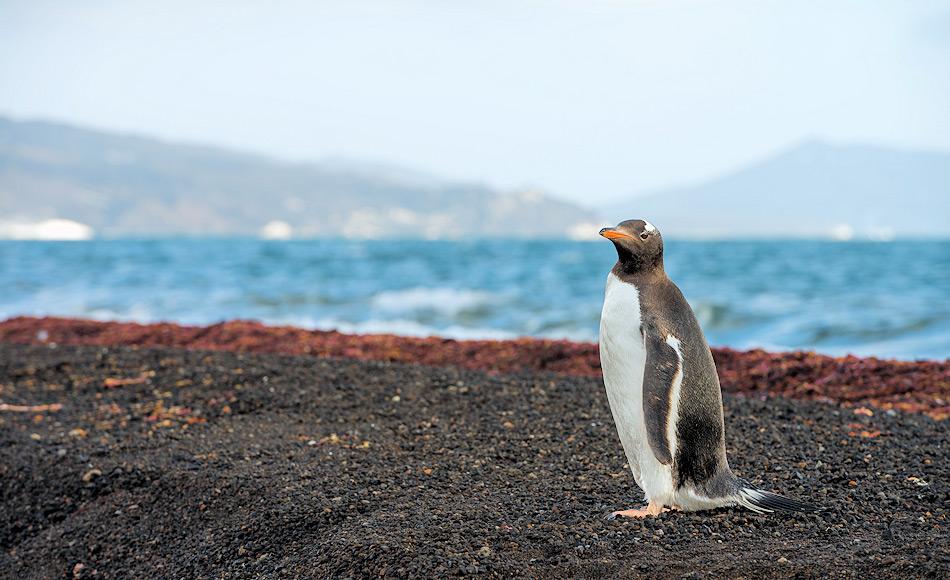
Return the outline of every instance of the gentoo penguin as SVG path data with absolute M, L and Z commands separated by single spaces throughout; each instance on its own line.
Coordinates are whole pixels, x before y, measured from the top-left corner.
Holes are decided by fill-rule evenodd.
M 690 511 L 740 505 L 756 512 L 789 511 L 812 511 L 810 506 L 757 488 L 732 474 L 726 458 L 722 398 L 714 360 L 697 319 L 679 289 L 665 274 L 663 260 L 663 241 L 659 231 L 647 221 L 627 220 L 612 228 L 601 229 L 600 234 L 614 243 L 619 259 L 608 275 L 600 328 L 600 355 L 608 401 L 626 457 L 637 484 L 645 493 L 648 507 L 614 512 L 611 516 L 643 517 L 661 513 L 669 508 Z

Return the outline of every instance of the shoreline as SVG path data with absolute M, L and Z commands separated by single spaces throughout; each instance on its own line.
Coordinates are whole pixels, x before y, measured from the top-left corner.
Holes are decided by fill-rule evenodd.
M 604 520 L 606 513 L 638 505 L 643 497 L 625 463 L 600 378 L 542 373 L 503 374 L 380 361 L 166 348 L 0 344 L 0 395 L 16 408 L 0 415 L 0 578 L 251 577 L 679 577 L 942 577 L 948 569 L 945 457 L 950 423 L 908 413 L 854 413 L 837 406 L 787 398 L 723 397 L 730 468 L 756 485 L 824 508 L 812 514 L 757 514 L 737 508 L 700 512 L 669 512 L 647 520 Z
M 511 340 L 459 340 L 435 337 L 424 338 L 389 335 L 353 335 L 332 331 L 309 330 L 290 326 L 268 326 L 258 322 L 235 320 L 208 326 L 191 326 L 168 323 L 145 324 L 50 317 L 18 317 L 0 321 L 0 343 L 157 347 L 294 355 L 410 363 L 436 367 L 455 367 L 500 374 L 551 372 L 565 376 L 600 377 L 600 366 L 597 344 L 526 338 Z M 836 357 L 801 351 L 786 352 L 742 351 L 721 347 L 712 349 L 724 392 L 755 397 L 773 396 L 836 403 L 846 406 L 923 413 L 941 421 L 950 417 L 950 361 L 900 361 L 857 356 Z

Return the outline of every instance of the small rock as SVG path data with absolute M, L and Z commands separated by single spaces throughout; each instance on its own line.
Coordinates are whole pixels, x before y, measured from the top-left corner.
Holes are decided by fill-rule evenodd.
M 82 481 L 88 483 L 94 479 L 102 475 L 102 471 L 96 468 L 92 468 L 82 475 Z

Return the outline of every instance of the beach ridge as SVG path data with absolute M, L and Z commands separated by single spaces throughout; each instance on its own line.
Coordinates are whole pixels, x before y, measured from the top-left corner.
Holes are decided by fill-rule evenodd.
M 520 373 L 551 372 L 571 376 L 599 377 L 601 372 L 597 344 L 526 338 L 510 340 L 459 340 L 435 337 L 425 338 L 377 334 L 356 335 L 288 326 L 268 326 L 258 322 L 237 320 L 206 326 L 190 326 L 171 323 L 146 324 L 51 317 L 17 317 L 0 322 L 0 343 L 161 347 L 301 355 L 423 364 L 429 366 L 454 366 L 493 373 Z M 762 350 L 740 351 L 728 348 L 712 348 L 724 392 L 752 396 L 774 396 L 839 403 L 848 406 L 924 413 L 940 421 L 950 417 L 950 361 L 900 361 L 850 356 L 834 357 L 808 352 L 770 352 Z

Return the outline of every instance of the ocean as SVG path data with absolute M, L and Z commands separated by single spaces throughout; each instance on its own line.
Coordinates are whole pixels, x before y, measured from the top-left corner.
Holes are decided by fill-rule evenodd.
M 144 322 L 171 321 L 186 324 L 208 324 L 231 319 L 251 319 L 271 324 L 351 332 L 495 339 L 524 336 L 596 341 L 605 277 L 617 257 L 610 243 L 600 242 L 486 240 L 453 242 L 316 240 L 270 241 L 251 239 L 166 239 L 158 240 L 98 240 L 83 242 L 0 242 L 0 317 L 47 315 Z M 666 241 L 666 270 L 688 298 L 712 345 L 775 350 L 804 349 L 838 355 L 847 353 L 904 359 L 950 357 L 950 241 L 835 242 L 815 241 Z

